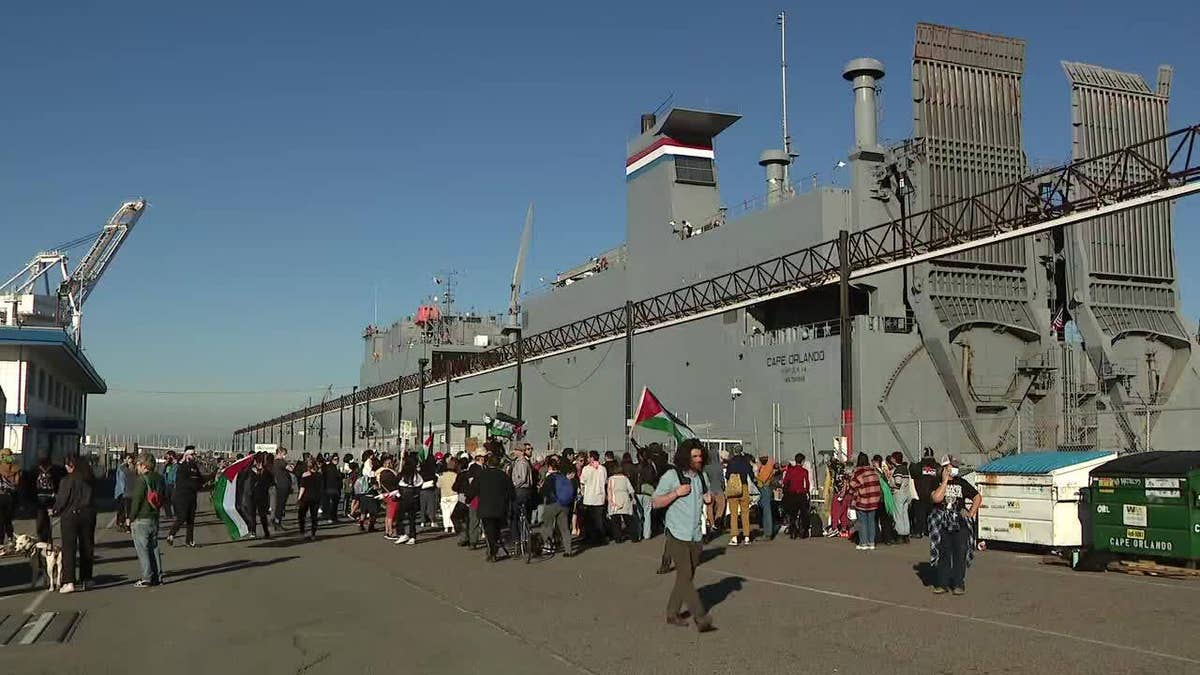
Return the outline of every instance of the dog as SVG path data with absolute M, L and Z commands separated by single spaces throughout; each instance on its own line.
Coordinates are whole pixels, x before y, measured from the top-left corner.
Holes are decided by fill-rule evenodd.
M 62 584 L 62 553 L 60 549 L 52 544 L 38 541 L 36 537 L 26 534 L 17 535 L 13 548 L 14 552 L 24 555 L 29 559 L 31 570 L 31 578 L 30 589 L 36 588 L 39 582 L 44 578 L 50 591 L 59 590 Z

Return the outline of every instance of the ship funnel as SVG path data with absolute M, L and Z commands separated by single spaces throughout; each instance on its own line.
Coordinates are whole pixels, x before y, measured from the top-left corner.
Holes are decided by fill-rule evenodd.
M 656 115 L 653 113 L 646 113 L 641 115 L 640 122 L 640 127 L 641 133 L 645 133 L 654 127 L 656 123 Z
M 766 150 L 761 155 L 758 163 L 765 168 L 767 184 L 767 204 L 769 208 L 786 200 L 789 195 L 789 187 L 786 183 L 786 169 L 791 162 L 790 156 L 784 150 Z
M 860 149 L 872 149 L 878 146 L 877 135 L 878 129 L 876 99 L 876 82 L 885 76 L 883 64 L 877 60 L 869 58 L 858 58 L 848 62 L 843 71 L 843 78 L 852 82 L 855 96 L 854 114 L 855 132 L 855 148 Z

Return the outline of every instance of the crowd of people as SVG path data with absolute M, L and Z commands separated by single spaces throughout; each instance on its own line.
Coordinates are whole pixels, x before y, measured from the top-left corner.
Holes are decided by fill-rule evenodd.
M 782 466 L 769 456 L 752 457 L 737 446 L 726 456 L 693 439 L 680 443 L 671 457 L 657 442 L 623 454 L 567 449 L 535 459 L 530 444 L 514 444 L 511 453 L 496 439 L 455 455 L 435 453 L 308 454 L 290 459 L 287 449 L 253 455 L 248 471 L 236 481 L 235 504 L 252 537 L 270 538 L 290 528 L 287 511 L 294 508 L 296 534 L 313 541 L 322 523 L 337 525 L 344 517 L 366 533 L 381 529 L 384 540 L 411 547 L 427 537 L 457 536 L 460 547 L 486 548 L 485 561 L 502 560 L 518 545 L 533 554 L 573 556 L 584 548 L 664 537 L 660 574 L 677 573 L 667 608 L 667 623 L 683 626 L 685 604 L 698 630 L 712 630 L 712 623 L 695 590 L 694 576 L 703 544 L 727 535 L 726 546 L 741 547 L 785 533 L 791 538 L 846 537 L 861 551 L 929 536 L 934 592 L 962 594 L 975 547 L 974 521 L 981 502 L 978 492 L 958 474 L 958 461 L 947 455 L 936 461 L 931 448 L 912 466 L 899 451 L 885 456 L 860 453 L 851 462 L 829 461 L 826 477 L 827 520 L 817 514 L 818 481 L 811 460 L 801 453 Z M 148 454 L 125 456 L 113 472 L 116 526 L 131 535 L 141 569 L 139 588 L 165 583 L 158 541 L 160 517 L 173 519 L 165 541 L 171 547 L 182 529 L 185 546 L 197 546 L 194 534 L 198 493 L 224 465 L 198 457 L 190 446 L 181 456 L 169 451 L 161 461 Z M 38 539 L 51 541 L 51 517 L 61 517 L 65 593 L 86 589 L 91 583 L 96 519 L 96 480 L 90 463 L 70 456 L 61 468 L 44 459 L 29 473 L 17 471 L 10 451 L 0 452 L 0 543 L 12 536 L 12 511 L 23 493 L 35 506 Z

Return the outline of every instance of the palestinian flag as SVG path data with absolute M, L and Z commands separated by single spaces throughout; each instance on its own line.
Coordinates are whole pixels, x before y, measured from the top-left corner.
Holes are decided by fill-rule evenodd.
M 639 427 L 656 430 L 673 435 L 678 443 L 690 438 L 697 438 L 696 434 L 681 420 L 662 406 L 658 399 L 646 388 L 644 388 L 633 419 L 633 428 Z
M 214 509 L 222 522 L 225 526 L 231 539 L 236 540 L 243 538 L 249 531 L 247 524 L 238 511 L 236 502 L 237 484 L 239 480 L 249 480 L 248 471 L 253 462 L 254 456 L 252 454 L 235 462 L 218 473 L 211 495 Z

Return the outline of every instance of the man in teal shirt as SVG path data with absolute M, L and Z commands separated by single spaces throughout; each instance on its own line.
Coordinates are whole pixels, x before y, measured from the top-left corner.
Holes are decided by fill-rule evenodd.
M 709 632 L 715 628 L 702 603 L 694 584 L 694 573 L 699 564 L 702 547 L 702 524 L 704 505 L 711 502 L 712 496 L 708 491 L 704 474 L 706 455 L 704 446 L 697 439 L 687 439 L 675 451 L 673 469 L 668 469 L 660 479 L 652 500 L 653 508 L 666 508 L 665 522 L 666 530 L 666 553 L 672 560 L 676 569 L 676 579 L 668 602 L 666 619 L 669 624 L 686 627 L 687 622 L 680 614 L 681 607 L 686 603 L 700 632 Z

